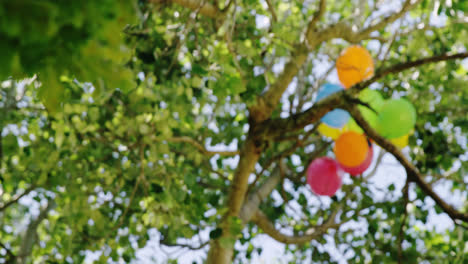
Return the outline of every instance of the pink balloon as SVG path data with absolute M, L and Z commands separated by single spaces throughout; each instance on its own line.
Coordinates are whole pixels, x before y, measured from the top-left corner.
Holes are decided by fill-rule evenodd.
M 342 178 L 344 173 L 337 161 L 331 158 L 327 157 L 322 157 L 314 160 L 309 166 L 307 170 L 307 181 L 311 188 L 314 193 L 318 195 L 325 195 L 330 197 L 334 195 L 341 186 L 342 184 Z
M 340 164 L 343 170 L 349 173 L 353 176 L 358 176 L 364 172 L 370 165 L 372 163 L 373 155 L 373 149 L 372 145 L 370 145 L 369 150 L 367 154 L 366 159 L 359 165 L 355 167 L 347 167 Z

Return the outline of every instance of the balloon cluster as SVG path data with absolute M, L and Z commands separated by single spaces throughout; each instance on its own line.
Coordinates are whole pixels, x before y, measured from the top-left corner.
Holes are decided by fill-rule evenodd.
M 351 118 L 348 112 L 342 109 L 334 109 L 322 117 L 318 130 L 322 135 L 335 140 L 334 150 L 335 158 L 323 157 L 316 159 L 310 164 L 307 170 L 307 181 L 314 193 L 320 195 L 333 196 L 341 186 L 344 171 L 353 176 L 357 176 L 363 173 L 371 164 L 373 157 L 373 148 L 372 144 L 358 124 Z M 365 89 L 359 93 L 359 100 L 368 104 L 370 108 L 361 105 L 357 106 L 363 117 L 371 127 L 398 147 L 402 148 L 408 145 L 408 137 L 416 123 L 416 110 L 410 102 L 404 99 L 393 99 L 385 100 L 377 90 Z M 324 84 L 318 92 L 316 102 L 341 90 L 347 89 L 356 84 L 371 77 L 375 71 L 372 58 L 367 50 L 359 46 L 351 46 L 344 51 L 337 60 L 336 65 L 338 75 L 341 85 L 333 84 Z

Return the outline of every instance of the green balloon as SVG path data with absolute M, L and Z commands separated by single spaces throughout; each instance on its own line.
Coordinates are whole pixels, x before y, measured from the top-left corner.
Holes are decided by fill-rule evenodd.
M 378 117 L 378 121 L 377 128 L 378 132 L 384 137 L 389 139 L 398 138 L 403 136 L 407 134 L 412 130 L 415 125 L 416 121 L 416 111 L 413 105 L 408 101 L 404 99 L 393 99 L 389 100 L 383 105 Z

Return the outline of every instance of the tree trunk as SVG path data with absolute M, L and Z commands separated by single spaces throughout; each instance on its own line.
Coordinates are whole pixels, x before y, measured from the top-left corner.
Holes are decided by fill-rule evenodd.
M 241 149 L 239 162 L 231 185 L 227 203 L 228 211 L 226 215 L 224 215 L 218 227 L 222 229 L 222 235 L 211 242 L 207 260 L 207 264 L 225 264 L 232 263 L 235 241 L 238 234 L 231 234 L 232 221 L 233 217 L 239 217 L 239 213 L 245 199 L 248 185 L 248 179 L 250 175 L 254 170 L 256 164 L 260 156 L 262 145 L 260 141 L 256 140 L 252 134 L 248 134 L 250 135 Z
M 234 245 L 231 245 L 233 246 L 228 248 L 222 247 L 222 246 L 219 241 L 220 240 L 213 240 L 210 245 L 210 249 L 208 255 L 207 262 L 205 263 L 210 264 L 227 264 L 232 263 L 233 253 L 234 249 Z

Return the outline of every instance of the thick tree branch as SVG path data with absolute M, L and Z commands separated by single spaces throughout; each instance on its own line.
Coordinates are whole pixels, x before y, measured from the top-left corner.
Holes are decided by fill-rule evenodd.
M 268 120 L 264 122 L 259 133 L 263 133 L 271 137 L 275 137 L 283 135 L 286 132 L 290 132 L 304 128 L 306 125 L 315 123 L 328 112 L 336 108 L 343 108 L 348 105 L 353 96 L 380 79 L 390 74 L 398 73 L 406 70 L 412 68 L 427 64 L 450 60 L 468 58 L 468 52 L 464 52 L 451 55 L 443 54 L 412 61 L 402 63 L 378 70 L 374 76 L 368 80 L 361 82 L 346 90 L 335 93 L 318 102 L 305 111 L 291 116 L 287 118 L 281 118 Z
M 349 105 L 347 109 L 356 121 L 360 127 L 364 130 L 367 135 L 388 152 L 392 154 L 400 163 L 405 169 L 409 180 L 414 182 L 428 195 L 432 198 L 441 209 L 451 217 L 454 221 L 459 220 L 466 222 L 468 222 L 468 213 L 463 213 L 459 211 L 449 204 L 442 199 L 424 179 L 417 168 L 409 161 L 406 158 L 400 150 L 389 141 L 378 134 L 364 119 L 357 107 L 353 105 Z
M 47 206 L 41 210 L 37 218 L 32 220 L 27 227 L 22 240 L 18 254 L 16 258 L 16 264 L 23 264 L 27 263 L 27 259 L 30 257 L 34 245 L 38 239 L 37 229 L 42 221 L 47 218 L 49 211 L 53 209 L 55 205 L 54 201 L 49 200 Z
M 253 222 L 267 234 L 271 237 L 279 242 L 286 244 L 302 244 L 307 243 L 311 241 L 320 237 L 327 232 L 328 229 L 338 228 L 342 224 L 335 223 L 335 219 L 337 211 L 332 212 L 329 218 L 321 225 L 316 226 L 312 227 L 307 230 L 301 235 L 287 235 L 276 229 L 274 225 L 262 211 L 257 210 L 253 219 Z
M 284 92 L 305 62 L 307 58 L 307 48 L 303 45 L 298 45 L 293 53 L 289 62 L 285 64 L 284 70 L 278 77 L 276 82 L 262 95 L 257 98 L 256 103 L 249 108 L 250 116 L 258 123 L 259 123 L 269 118 L 271 114 L 278 104 Z
M 14 204 L 20 200 L 23 197 L 27 195 L 37 187 L 33 185 L 31 186 L 25 190 L 22 194 L 18 195 L 7 202 L 0 207 L 0 212 L 5 210 L 10 206 Z
M 214 155 L 218 154 L 222 156 L 234 156 L 239 155 L 239 151 L 210 151 L 205 148 L 202 144 L 195 140 L 191 138 L 186 136 L 181 136 L 183 137 L 176 137 L 165 139 L 165 141 L 175 143 L 187 143 L 192 145 L 193 146 L 202 153 L 202 154 L 211 156 Z
M 244 223 L 246 223 L 251 220 L 252 217 L 258 209 L 260 204 L 275 188 L 281 180 L 280 169 L 278 165 L 267 179 L 257 190 L 250 194 L 241 209 L 239 216 Z

